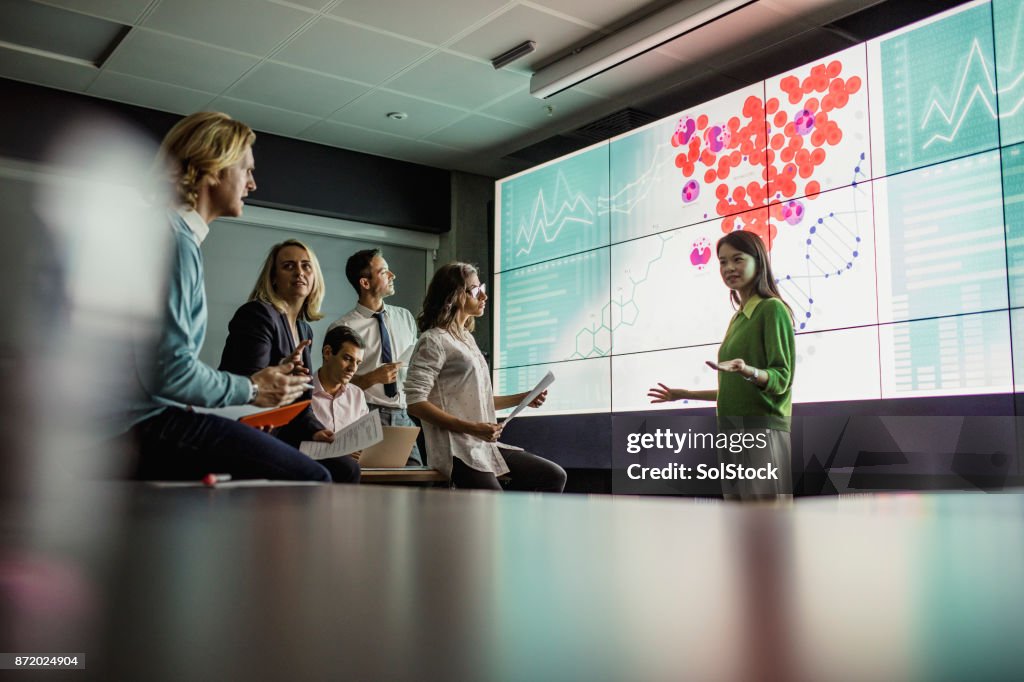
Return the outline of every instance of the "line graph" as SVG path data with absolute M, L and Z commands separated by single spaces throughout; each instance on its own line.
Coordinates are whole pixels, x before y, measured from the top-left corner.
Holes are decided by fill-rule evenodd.
M 601 144 L 498 183 L 497 191 L 502 229 L 496 256 L 498 271 L 504 271 L 555 259 L 575 253 L 607 245 L 609 241 L 607 212 L 599 209 L 602 204 L 607 205 L 608 189 L 608 144 Z
M 1014 118 L 1024 105 L 1024 88 L 1018 88 L 1024 81 L 1024 72 L 1017 63 L 1018 46 L 1024 21 L 1024 3 L 1018 4 L 1012 33 L 1008 37 L 1009 54 L 1005 65 L 997 58 L 992 65 L 986 58 L 979 39 L 973 39 L 950 104 L 944 107 L 942 101 L 947 100 L 935 85 L 929 95 L 930 101 L 920 127 L 923 132 L 936 114 L 952 129 L 947 136 L 936 132 L 923 145 L 924 150 L 939 141 L 949 143 L 954 142 L 968 115 L 977 102 L 993 118 L 1002 120 Z M 998 88 L 994 78 L 997 71 L 1005 76 L 1008 82 Z M 997 51 L 1000 46 L 997 39 Z M 1012 94 L 1020 89 L 1017 95 Z
M 997 88 L 996 49 L 992 26 L 991 4 L 974 6 L 942 21 L 930 23 L 883 40 L 880 48 L 885 118 L 884 124 L 887 173 L 899 172 L 994 148 L 999 145 L 999 121 L 1017 116 L 1024 102 L 1023 81 L 1014 57 L 1000 68 Z M 1019 38 L 1021 14 L 1018 10 L 1015 17 L 1015 25 L 1007 39 L 1013 42 Z
M 993 4 L 993 22 L 995 29 L 996 68 L 1000 117 L 1000 141 L 1003 146 L 1024 141 L 1024 116 L 1020 115 L 1024 105 L 1024 65 L 1022 59 L 1024 48 L 1024 3 L 999 0 Z
M 583 192 L 574 192 L 569 186 L 568 180 L 563 172 L 559 169 L 551 202 L 555 208 L 553 212 L 548 211 L 548 201 L 542 188 L 538 193 L 532 210 L 528 218 L 524 218 L 515 233 L 516 256 L 530 255 L 539 236 L 547 244 L 556 240 L 566 225 L 572 223 L 579 224 L 585 228 L 594 226 L 595 210 Z
M 951 105 L 947 109 L 939 102 L 943 98 L 933 85 L 930 103 L 920 127 L 922 131 L 926 129 L 935 113 L 953 129 L 947 136 L 935 132 L 923 145 L 922 149 L 928 149 L 935 141 L 953 142 L 975 104 L 978 100 L 992 118 L 999 117 L 994 100 L 997 88 L 993 79 L 993 73 L 987 66 L 978 40 L 974 39 L 972 43 Z M 972 71 L 978 71 L 974 84 L 970 86 L 970 92 L 965 103 L 961 103 L 969 83 L 969 77 Z
M 636 206 L 646 200 L 655 186 L 655 180 L 665 168 L 671 166 L 673 157 L 669 154 L 670 146 L 666 143 L 659 143 L 649 154 L 650 161 L 648 167 L 636 176 L 634 180 L 624 185 L 608 197 L 602 199 L 599 203 L 599 210 L 614 214 L 629 215 Z

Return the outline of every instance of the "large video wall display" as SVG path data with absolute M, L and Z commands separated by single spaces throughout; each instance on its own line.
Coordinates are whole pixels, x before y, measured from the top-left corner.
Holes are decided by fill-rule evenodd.
M 524 389 L 548 370 L 571 381 L 556 385 L 544 414 L 688 408 L 703 404 L 650 405 L 645 390 L 658 382 L 698 389 L 715 386 L 716 376 L 702 361 L 713 359 L 733 313 L 713 248 L 722 234 L 743 229 L 759 235 L 768 247 L 778 287 L 794 312 L 797 336 L 794 399 L 797 403 L 1010 393 L 1024 380 L 1024 168 L 1024 1 L 995 0 L 971 3 L 676 114 L 619 137 L 497 182 L 495 383 L 498 390 Z

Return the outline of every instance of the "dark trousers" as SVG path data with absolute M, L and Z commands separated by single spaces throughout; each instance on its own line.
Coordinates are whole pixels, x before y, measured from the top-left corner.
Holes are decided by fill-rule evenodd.
M 357 461 L 351 456 L 347 455 L 345 456 L 337 457 L 318 460 L 318 463 L 324 467 L 330 472 L 332 480 L 336 483 L 359 483 L 361 475 L 361 470 Z
M 169 407 L 159 414 L 135 425 L 131 431 L 138 449 L 137 478 L 144 480 L 198 480 L 209 473 L 226 473 L 237 479 L 297 480 L 330 482 L 332 478 L 327 468 L 274 437 L 239 422 L 173 407 Z
M 566 472 L 558 464 L 528 452 L 500 449 L 501 454 L 510 470 L 507 489 L 518 491 L 562 492 L 566 483 Z M 502 485 L 493 473 L 478 471 L 468 466 L 457 457 L 453 457 L 452 482 L 457 489 L 485 489 L 502 490 Z

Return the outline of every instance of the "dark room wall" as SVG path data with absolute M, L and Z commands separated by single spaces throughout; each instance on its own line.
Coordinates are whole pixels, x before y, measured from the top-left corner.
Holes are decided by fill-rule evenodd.
M 258 190 L 247 202 L 254 205 L 440 234 L 448 231 L 451 217 L 451 176 L 450 171 L 262 133 L 257 130 L 258 138 L 254 149 L 257 160 Z M 158 142 L 181 116 L 0 78 L 0 156 L 29 161 L 42 161 L 50 142 L 70 121 L 93 114 L 112 115 L 136 125 Z

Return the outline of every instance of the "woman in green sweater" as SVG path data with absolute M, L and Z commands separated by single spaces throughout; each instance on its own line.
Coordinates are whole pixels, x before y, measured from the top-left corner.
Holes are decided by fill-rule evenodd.
M 706 363 L 719 372 L 718 390 L 691 390 L 669 387 L 662 383 L 648 390 L 653 404 L 683 399 L 717 401 L 718 431 L 728 434 L 733 447 L 719 450 L 719 461 L 724 464 L 738 464 L 745 468 L 761 469 L 774 478 L 722 478 L 725 499 L 772 499 L 792 493 L 790 449 L 791 398 L 795 350 L 794 323 L 791 309 L 782 299 L 771 271 L 769 256 L 761 238 L 751 232 L 735 231 L 721 238 L 717 245 L 721 277 L 731 292 L 731 299 L 736 310 L 718 352 L 718 361 Z

